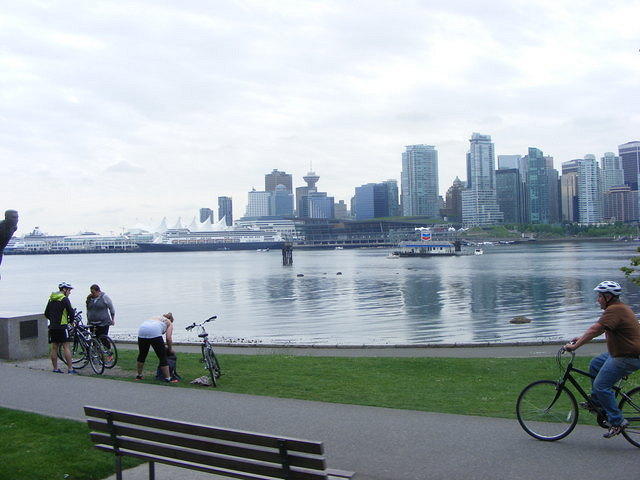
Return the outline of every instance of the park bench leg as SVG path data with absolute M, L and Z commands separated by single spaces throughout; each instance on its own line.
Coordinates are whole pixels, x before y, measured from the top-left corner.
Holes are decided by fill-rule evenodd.
M 153 462 L 149 462 L 149 480 L 155 480 L 155 463 Z

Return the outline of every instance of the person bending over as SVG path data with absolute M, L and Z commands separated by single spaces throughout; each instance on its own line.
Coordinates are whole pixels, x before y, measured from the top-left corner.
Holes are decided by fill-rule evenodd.
M 175 320 L 170 312 L 158 317 L 151 318 L 142 323 L 138 332 L 138 346 L 139 352 L 137 360 L 137 374 L 136 379 L 140 381 L 143 377 L 143 367 L 150 347 L 152 347 L 159 360 L 159 364 L 164 377 L 164 381 L 174 383 L 178 381 L 177 379 L 173 380 L 171 378 L 167 358 L 167 354 L 171 351 L 172 343 L 173 321 Z M 162 335 L 166 335 L 166 349 L 164 340 Z
M 598 294 L 597 300 L 603 312 L 599 320 L 588 328 L 582 336 L 574 338 L 571 343 L 566 344 L 564 348 L 568 351 L 574 350 L 605 332 L 608 353 L 604 353 L 593 358 L 590 363 L 590 374 L 595 377 L 592 381 L 591 404 L 585 403 L 580 406 L 590 409 L 594 406 L 603 410 L 606 414 L 610 427 L 608 432 L 603 435 L 607 439 L 620 434 L 628 424 L 617 405 L 614 392 L 612 386 L 622 378 L 640 369 L 640 324 L 631 308 L 618 299 L 622 293 L 622 288 L 618 283 L 610 281 L 603 281 L 594 289 Z

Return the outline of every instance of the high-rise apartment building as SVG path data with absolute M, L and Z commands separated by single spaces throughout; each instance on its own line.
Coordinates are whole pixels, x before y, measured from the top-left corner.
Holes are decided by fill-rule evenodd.
M 610 221 L 635 222 L 639 219 L 638 191 L 634 191 L 626 185 L 612 187 L 604 193 L 604 220 Z
M 640 141 L 633 141 L 618 146 L 619 156 L 624 173 L 624 183 L 630 186 L 632 190 L 638 190 L 638 177 L 640 173 Z
M 470 142 L 470 149 L 467 155 L 467 187 L 462 193 L 462 223 L 469 226 L 477 226 L 494 225 L 503 222 L 504 217 L 498 206 L 496 187 L 494 145 L 491 140 L 491 136 L 473 133 Z
M 526 163 L 526 174 L 527 218 L 527 222 L 538 224 L 546 224 L 551 223 L 553 218 L 552 207 L 552 201 L 550 187 L 552 183 L 550 170 L 548 167 L 548 159 L 544 156 L 542 151 L 534 147 L 530 147 L 527 154 L 523 159 Z
M 501 168 L 496 171 L 496 181 L 497 201 L 500 209 L 504 216 L 504 223 L 523 223 L 523 215 L 524 211 L 523 198 L 523 185 L 518 168 Z
M 562 163 L 561 188 L 561 204 L 562 220 L 566 222 L 573 223 L 578 222 L 579 217 L 578 206 L 578 164 L 579 160 L 571 160 Z
M 619 155 L 618 157 L 612 152 L 606 152 L 600 160 L 602 191 L 606 192 L 611 188 L 615 186 L 620 186 L 624 185 L 624 171 L 621 164 Z
M 406 150 L 402 154 L 401 195 L 401 201 L 404 216 L 424 216 L 435 219 L 439 217 L 438 198 L 439 191 L 438 182 L 438 154 L 434 146 L 421 144 L 405 146 Z
M 497 155 L 498 163 L 498 170 L 507 169 L 519 169 L 521 157 L 523 156 L 519 155 Z
M 587 154 L 584 159 L 578 161 L 578 204 L 579 222 L 585 224 L 590 224 L 602 222 L 602 199 L 600 183 L 600 174 L 595 155 Z
M 224 196 L 220 196 L 218 199 L 218 220 L 225 219 L 226 226 L 233 226 L 233 206 L 231 197 Z
M 273 169 L 271 173 L 265 175 L 265 191 L 271 192 L 275 192 L 277 185 L 282 185 L 291 193 L 293 192 L 292 185 L 292 175 L 285 172 Z
M 402 215 L 401 206 L 399 200 L 399 191 L 397 181 L 393 179 L 389 179 L 381 183 L 386 187 L 387 193 L 386 192 L 388 209 L 386 216 L 393 217 L 400 216 Z

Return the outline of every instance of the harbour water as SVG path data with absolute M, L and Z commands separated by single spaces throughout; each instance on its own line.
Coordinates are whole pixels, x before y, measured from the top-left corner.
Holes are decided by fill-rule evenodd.
M 628 293 L 624 299 L 637 311 L 640 307 L 640 288 L 625 280 L 620 270 L 635 253 L 636 244 L 617 242 L 579 242 L 573 243 L 485 246 L 485 255 L 456 257 L 388 259 L 388 249 L 295 251 L 293 267 L 282 267 L 280 251 L 262 252 L 247 251 L 227 252 L 147 253 L 15 256 L 5 257 L 0 272 L 0 313 L 41 312 L 49 294 L 61 280 L 76 286 L 70 298 L 76 308 L 83 310 L 89 284 L 98 283 L 111 297 L 117 309 L 116 324 L 111 331 L 119 337 L 134 337 L 139 323 L 148 317 L 172 310 L 176 319 L 177 340 L 197 340 L 184 327 L 214 314 L 220 318 L 208 329 L 217 340 L 245 342 L 325 344 L 329 345 L 470 343 L 561 340 L 575 336 L 599 317 L 592 288 L 605 278 L 622 282 Z M 531 323 L 516 326 L 508 321 L 519 314 L 533 319 Z

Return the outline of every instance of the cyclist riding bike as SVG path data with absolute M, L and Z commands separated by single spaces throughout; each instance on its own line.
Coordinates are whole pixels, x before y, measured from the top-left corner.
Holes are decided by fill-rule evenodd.
M 603 312 L 599 320 L 588 328 L 582 336 L 575 338 L 563 347 L 568 351 L 572 351 L 604 333 L 606 338 L 607 352 L 593 358 L 590 363 L 590 373 L 595 377 L 592 382 L 591 401 L 579 405 L 590 410 L 599 409 L 603 410 L 606 414 L 610 429 L 602 436 L 609 438 L 618 435 L 628 424 L 617 405 L 615 395 L 611 387 L 622 378 L 640 369 L 640 324 L 631 308 L 622 302 L 619 297 L 622 293 L 622 288 L 618 283 L 610 281 L 603 281 L 594 288 L 598 295 L 597 301 Z

